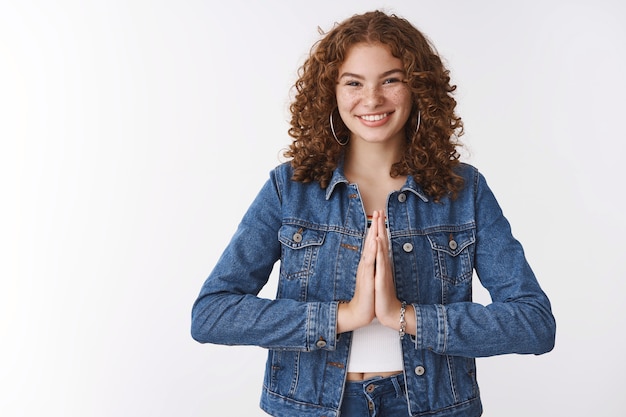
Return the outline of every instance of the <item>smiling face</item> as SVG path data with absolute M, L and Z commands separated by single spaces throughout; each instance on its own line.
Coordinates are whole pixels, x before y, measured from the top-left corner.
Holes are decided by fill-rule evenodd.
M 358 43 L 349 49 L 345 59 L 339 69 L 336 90 L 337 103 L 340 116 L 351 133 L 351 141 L 362 141 L 370 143 L 386 143 L 398 145 L 402 144 L 405 138 L 404 127 L 410 115 L 412 106 L 410 91 L 404 82 L 405 74 L 401 60 L 393 56 L 388 48 L 381 44 Z

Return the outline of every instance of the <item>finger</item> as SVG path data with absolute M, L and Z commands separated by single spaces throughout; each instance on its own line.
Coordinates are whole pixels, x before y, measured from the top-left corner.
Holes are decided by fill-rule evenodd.
M 396 292 L 388 249 L 386 247 L 382 242 L 387 240 L 386 235 L 383 239 L 379 237 L 379 243 L 377 252 L 375 276 L 376 305 L 377 313 L 387 312 L 391 304 L 396 298 Z
M 362 252 L 362 259 L 371 261 L 373 263 L 377 255 L 377 245 L 378 225 L 375 219 L 376 212 L 373 213 L 372 223 L 366 235 L 364 245 Z
M 379 227 L 378 220 L 379 215 L 378 211 L 374 211 L 372 214 L 372 219 L 370 229 L 369 231 L 373 236 L 377 236 Z
M 377 216 L 378 230 L 379 234 L 383 234 L 385 232 L 386 228 L 385 222 L 386 222 L 385 214 L 384 210 L 382 210 L 378 212 Z
M 388 240 L 388 236 L 386 224 L 386 218 L 383 210 L 378 213 L 377 229 L 379 240 L 379 245 L 382 245 L 384 251 L 388 251 L 389 244 Z
M 387 238 L 386 236 L 382 237 L 379 236 L 377 239 L 376 264 L 377 275 L 380 273 L 386 273 L 386 268 L 388 268 L 388 262 L 389 258 L 388 247 L 386 243 Z

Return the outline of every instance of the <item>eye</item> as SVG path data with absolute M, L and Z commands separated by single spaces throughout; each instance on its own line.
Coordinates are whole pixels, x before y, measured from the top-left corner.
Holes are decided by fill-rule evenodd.
M 346 82 L 345 85 L 348 86 L 356 87 L 361 86 L 361 83 L 358 81 L 354 80 L 350 80 Z
M 388 78 L 383 81 L 383 84 L 390 84 L 402 82 L 402 80 L 398 78 Z

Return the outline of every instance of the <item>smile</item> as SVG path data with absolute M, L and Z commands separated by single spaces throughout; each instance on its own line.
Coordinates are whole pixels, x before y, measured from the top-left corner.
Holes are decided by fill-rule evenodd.
M 384 114 L 372 115 L 366 115 L 358 116 L 362 119 L 371 122 L 379 121 L 385 118 L 390 114 L 388 113 L 382 113 Z

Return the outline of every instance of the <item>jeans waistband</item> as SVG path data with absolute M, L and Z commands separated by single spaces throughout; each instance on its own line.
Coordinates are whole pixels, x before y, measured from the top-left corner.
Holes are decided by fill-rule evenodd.
M 389 377 L 377 377 L 362 381 L 347 381 L 345 386 L 344 395 L 356 394 L 360 394 L 364 393 L 371 398 L 390 393 L 395 391 L 395 395 L 402 396 L 405 392 L 405 380 L 403 372 Z

